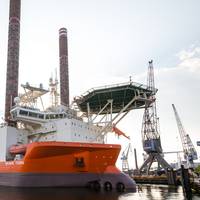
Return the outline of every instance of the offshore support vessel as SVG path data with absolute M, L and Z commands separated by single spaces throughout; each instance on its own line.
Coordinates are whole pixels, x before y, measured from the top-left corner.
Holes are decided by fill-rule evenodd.
M 117 159 L 120 151 L 120 145 L 112 144 L 107 144 L 106 139 L 107 134 L 113 131 L 117 134 L 127 136 L 115 126 L 127 115 L 130 110 L 145 107 L 146 102 L 151 101 L 151 97 L 155 91 L 149 90 L 148 87 L 141 84 L 130 82 L 122 84 L 107 86 L 93 89 L 78 97 L 76 97 L 70 106 L 69 101 L 68 67 L 67 36 L 67 32 L 65 28 L 60 29 L 59 33 L 60 79 L 60 104 L 59 102 L 57 86 L 58 80 L 50 79 L 50 90 L 45 90 L 41 84 L 40 87 L 34 87 L 27 83 L 21 87 L 25 90 L 23 94 L 18 94 L 18 81 L 20 13 L 20 8 L 21 0 L 10 0 L 10 5 L 8 51 L 5 110 L 5 123 L 1 124 L 0 129 L 0 185 L 6 186 L 23 187 L 84 187 L 89 186 L 97 189 L 103 187 L 107 190 L 114 188 L 120 191 L 127 189 L 136 190 L 136 184 L 131 178 L 121 172 L 115 165 Z M 49 91 L 51 95 L 51 106 L 47 107 L 43 104 L 42 97 Z
M 15 103 L 10 112 L 13 125 L 3 125 L 0 129 L 0 139 L 1 143 L 0 160 L 0 185 L 8 186 L 31 187 L 84 187 L 88 186 L 97 188 L 102 187 L 106 189 L 116 188 L 117 190 L 132 189 L 134 192 L 136 188 L 135 182 L 128 176 L 121 172 L 115 165 L 117 159 L 120 151 L 120 145 L 114 144 L 106 144 L 106 135 L 114 130 L 116 134 L 127 136 L 116 127 L 119 122 L 131 109 L 142 108 L 152 92 L 147 89 L 144 85 L 129 82 L 127 83 L 107 86 L 90 90 L 81 96 L 74 99 L 74 108 L 69 108 L 59 105 L 54 105 L 45 110 L 41 110 L 36 107 L 36 100 L 41 98 L 48 91 L 40 87 L 31 87 L 28 83 L 22 86 L 26 92 L 19 97 L 15 98 Z

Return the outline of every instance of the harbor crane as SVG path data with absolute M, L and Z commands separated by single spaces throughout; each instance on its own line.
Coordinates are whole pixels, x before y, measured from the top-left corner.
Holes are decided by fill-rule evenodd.
M 178 129 L 179 131 L 180 136 L 183 149 L 184 155 L 185 160 L 186 158 L 187 163 L 187 167 L 191 168 L 195 167 L 194 166 L 193 160 L 194 160 L 198 159 L 197 154 L 197 153 L 193 144 L 190 138 L 189 134 L 187 134 L 183 126 L 180 118 L 176 109 L 175 105 L 173 103 L 172 105 L 176 120 Z
M 130 171 L 128 170 L 130 170 L 128 161 L 129 153 L 133 151 L 132 150 L 131 143 L 128 144 L 128 145 L 122 153 L 122 158 L 121 156 L 122 164 L 122 171 L 126 173 Z
M 159 121 L 157 116 L 156 103 L 156 99 L 155 95 L 157 91 L 155 88 L 154 77 L 153 62 L 152 59 L 149 63 L 147 81 L 148 88 L 154 91 L 154 93 L 151 97 L 151 101 L 147 102 L 145 108 L 143 117 L 142 130 L 142 138 L 143 148 L 144 150 L 147 154 L 147 158 L 144 162 L 140 168 L 140 173 L 146 172 L 148 176 L 150 168 L 153 162 L 157 161 L 158 165 L 158 166 L 162 166 L 165 170 L 167 172 L 168 170 L 172 170 L 172 168 L 163 157 L 159 129 Z

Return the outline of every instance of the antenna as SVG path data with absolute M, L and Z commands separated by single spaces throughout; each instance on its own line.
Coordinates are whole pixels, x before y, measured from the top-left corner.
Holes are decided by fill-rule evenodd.
M 58 87 L 57 70 L 56 68 L 55 71 L 55 79 L 53 79 L 53 74 L 49 80 L 49 88 L 50 92 L 51 104 L 52 107 L 57 107 L 59 102 L 59 98 Z

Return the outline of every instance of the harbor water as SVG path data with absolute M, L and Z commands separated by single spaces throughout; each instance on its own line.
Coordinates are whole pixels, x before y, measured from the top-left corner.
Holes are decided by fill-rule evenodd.
M 139 185 L 137 193 L 119 193 L 114 191 L 110 192 L 98 191 L 98 192 L 87 189 L 63 188 L 18 188 L 4 187 L 0 187 L 0 200 L 57 200 L 184 200 L 183 192 L 181 187 L 174 187 L 159 185 Z M 200 196 L 194 195 L 192 199 L 196 200 L 200 200 Z

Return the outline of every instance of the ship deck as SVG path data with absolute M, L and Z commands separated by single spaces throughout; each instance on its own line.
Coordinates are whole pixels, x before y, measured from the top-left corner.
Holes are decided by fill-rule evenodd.
M 112 112 L 115 113 L 119 113 L 122 108 L 127 104 L 135 97 L 138 95 L 145 95 L 147 98 L 151 96 L 156 93 L 157 89 L 150 90 L 146 85 L 141 84 L 133 82 L 130 82 L 126 83 L 118 84 L 114 85 L 110 85 L 102 87 L 93 88 L 89 90 L 80 96 L 75 98 L 75 102 L 78 106 L 81 112 L 87 112 L 87 104 L 89 103 L 91 113 L 98 113 L 100 109 L 104 107 L 107 103 L 109 99 L 113 101 L 113 105 Z M 129 107 L 125 111 L 133 109 L 137 109 L 142 108 L 145 106 L 145 99 L 139 99 L 135 102 L 133 102 L 133 104 Z M 105 110 L 100 114 L 106 114 L 107 110 Z

